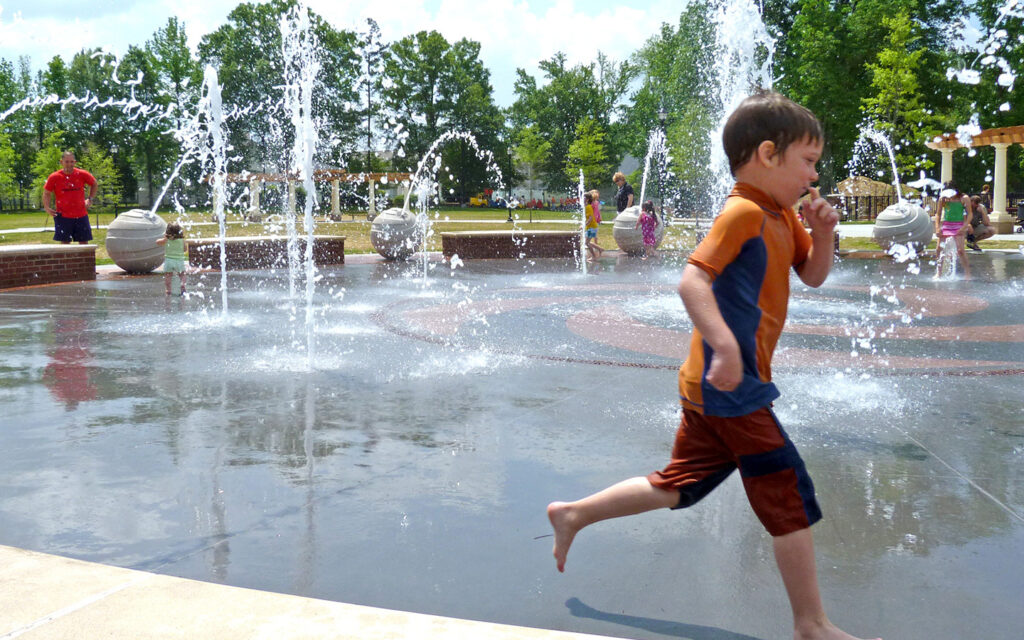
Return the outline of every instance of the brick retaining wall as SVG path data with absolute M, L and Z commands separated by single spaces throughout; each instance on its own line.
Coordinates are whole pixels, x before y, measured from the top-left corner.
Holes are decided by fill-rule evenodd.
M 230 237 L 225 240 L 225 257 L 227 270 L 288 268 L 287 248 L 287 238 L 275 237 Z M 188 260 L 193 267 L 220 269 L 220 241 L 215 239 L 188 240 Z M 344 264 L 344 236 L 314 236 L 313 253 L 314 264 L 318 266 Z M 299 237 L 297 242 L 300 259 L 305 256 L 306 237 Z
M 45 284 L 91 280 L 96 280 L 96 245 L 57 244 L 53 245 L 0 245 L 0 289 Z
M 479 231 L 441 232 L 442 251 L 445 258 L 451 258 L 455 253 L 462 259 L 509 258 L 579 258 L 580 253 L 581 233 L 576 231 L 541 230 L 525 231 Z

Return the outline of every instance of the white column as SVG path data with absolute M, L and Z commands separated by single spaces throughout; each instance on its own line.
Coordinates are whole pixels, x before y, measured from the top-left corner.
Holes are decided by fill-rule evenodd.
M 251 217 L 257 218 L 261 216 L 260 195 L 261 185 L 261 181 L 257 179 L 254 179 L 249 182 L 249 193 L 250 199 L 249 210 L 248 212 Z
M 288 180 L 288 210 L 292 216 L 297 214 L 296 207 L 296 203 L 297 199 L 296 194 L 296 186 L 295 181 Z
M 331 205 L 331 216 L 340 218 L 340 179 L 333 179 L 331 182 L 332 186 Z
M 368 220 L 372 221 L 377 215 L 375 207 L 375 180 L 371 177 L 369 180 L 368 196 L 369 200 L 368 216 Z
M 953 155 L 954 149 L 940 148 L 941 158 L 940 182 L 944 184 L 952 180 L 953 174 Z
M 1014 218 L 1006 214 L 1007 202 L 1006 192 L 1007 170 L 1007 149 L 1010 143 L 993 143 L 995 150 L 995 164 L 993 198 L 993 211 L 990 218 L 998 233 L 1012 233 Z

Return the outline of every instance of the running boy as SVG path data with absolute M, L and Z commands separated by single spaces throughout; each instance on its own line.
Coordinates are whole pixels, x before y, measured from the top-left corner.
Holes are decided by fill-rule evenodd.
M 624 481 L 576 502 L 552 502 L 546 510 L 555 532 L 554 555 L 560 572 L 576 533 L 592 523 L 660 508 L 685 508 L 698 502 L 738 468 L 753 510 L 773 538 L 774 554 L 792 607 L 795 640 L 823 639 L 850 640 L 854 638 L 834 626 L 824 613 L 817 581 L 811 525 L 821 518 L 811 480 L 798 453 L 769 407 L 780 394 L 771 381 L 770 360 L 787 315 L 790 266 L 806 284 L 816 287 L 823 283 L 832 265 L 834 228 L 839 217 L 813 186 L 824 140 L 821 127 L 814 114 L 777 93 L 763 92 L 745 99 L 730 117 L 723 132 L 723 142 L 736 185 L 706 238 L 689 258 L 678 289 L 694 327 L 689 355 L 678 373 L 683 412 L 669 464 L 662 470 Z M 798 222 L 792 207 L 807 191 L 813 196 L 804 210 L 810 233 Z

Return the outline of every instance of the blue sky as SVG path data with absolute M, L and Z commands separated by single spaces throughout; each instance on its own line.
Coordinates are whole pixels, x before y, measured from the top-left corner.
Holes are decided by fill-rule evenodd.
M 481 58 L 491 72 L 497 104 L 507 107 L 513 100 L 512 86 L 518 66 L 537 76 L 537 63 L 559 51 L 565 52 L 571 64 L 593 61 L 600 50 L 616 61 L 625 59 L 659 29 L 661 22 L 676 23 L 686 0 L 388 0 L 384 1 L 308 0 L 305 4 L 339 28 L 359 30 L 368 16 L 378 21 L 385 39 L 392 40 L 423 30 L 438 30 L 451 42 L 466 37 L 482 43 Z M 173 15 L 184 21 L 193 48 L 202 36 L 216 29 L 239 2 L 235 0 L 91 0 L 74 4 L 64 0 L 0 0 L 0 56 L 12 61 L 23 55 L 29 55 L 36 70 L 56 54 L 68 60 L 82 48 L 100 46 L 115 54 L 122 54 L 130 44 L 141 45 Z

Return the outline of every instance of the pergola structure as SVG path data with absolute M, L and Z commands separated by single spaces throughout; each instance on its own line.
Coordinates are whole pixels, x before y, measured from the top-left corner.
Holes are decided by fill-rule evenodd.
M 412 174 L 396 172 L 382 173 L 353 173 L 341 170 L 323 169 L 313 171 L 313 181 L 318 182 L 332 182 L 331 216 L 340 216 L 340 186 L 341 182 L 352 183 L 369 183 L 368 199 L 369 203 L 368 218 L 372 220 L 376 216 L 375 201 L 375 185 L 379 182 L 390 184 L 397 184 L 411 179 Z M 296 194 L 296 183 L 303 179 L 299 173 L 230 173 L 226 175 L 226 183 L 248 183 L 250 203 L 247 214 L 258 218 L 261 214 L 260 203 L 261 185 L 266 182 L 288 183 L 288 209 L 295 212 Z
M 1024 125 L 985 129 L 971 137 L 970 144 L 966 145 L 961 143 L 956 134 L 945 134 L 926 143 L 927 147 L 940 151 L 941 157 L 940 179 L 943 184 L 952 179 L 953 173 L 953 153 L 956 149 L 983 146 L 993 146 L 995 150 L 995 160 L 992 208 L 990 218 L 998 233 L 1012 233 L 1016 217 L 1007 214 L 1006 180 L 1007 176 L 1007 149 L 1013 144 L 1020 144 L 1024 147 Z

